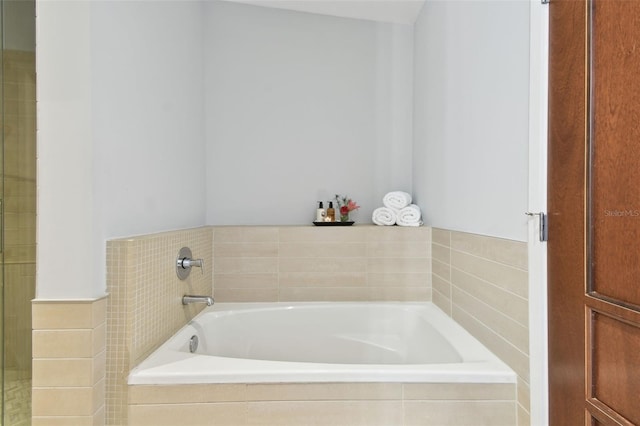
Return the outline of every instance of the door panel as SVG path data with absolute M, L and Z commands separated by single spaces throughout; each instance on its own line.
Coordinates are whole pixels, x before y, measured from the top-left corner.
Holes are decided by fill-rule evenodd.
M 604 410 L 595 400 L 603 404 L 625 419 L 635 424 L 640 424 L 640 396 L 637 392 L 640 381 L 640 330 L 640 324 L 631 323 L 609 314 L 589 309 L 587 321 L 590 321 L 590 329 L 592 353 L 592 362 L 588 371 L 589 394 L 588 399 L 598 407 Z
M 591 14 L 591 60 L 592 64 L 591 83 L 591 133 L 590 137 L 591 159 L 591 228 L 592 232 L 591 263 L 592 273 L 591 290 L 603 296 L 640 307 L 640 248 L 638 243 L 640 237 L 640 149 L 640 86 L 638 82 L 640 66 L 640 15 L 636 1 L 625 1 L 597 0 L 592 3 Z

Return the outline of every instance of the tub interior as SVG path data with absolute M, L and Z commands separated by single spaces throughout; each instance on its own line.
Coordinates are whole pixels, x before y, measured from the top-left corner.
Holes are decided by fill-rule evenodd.
M 233 313 L 213 314 L 192 322 L 199 344 L 195 353 L 210 356 L 271 361 L 352 364 L 426 364 L 460 362 L 463 358 L 441 333 L 437 331 L 419 311 L 410 307 L 402 308 L 379 305 L 345 305 L 327 308 L 323 306 L 291 306 L 239 311 Z M 189 351 L 189 345 L 185 344 L 179 349 Z M 185 336 L 185 341 L 191 336 Z

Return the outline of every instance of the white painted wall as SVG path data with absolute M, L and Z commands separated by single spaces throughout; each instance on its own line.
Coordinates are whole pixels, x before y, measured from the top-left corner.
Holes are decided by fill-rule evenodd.
M 349 195 L 363 207 L 353 216 L 358 222 L 370 222 L 372 210 L 380 205 L 383 194 L 393 189 L 411 190 L 411 26 L 378 23 L 223 2 L 207 2 L 205 18 L 206 37 L 205 76 L 207 143 L 207 223 L 217 225 L 228 224 L 309 224 L 315 217 L 316 201 L 331 199 L 337 193 Z
M 364 223 L 387 191 L 398 189 L 413 191 L 430 225 L 521 240 L 526 240 L 527 162 L 528 2 L 427 2 L 415 31 L 415 92 L 412 88 L 413 29 L 409 26 L 377 23 L 227 3 L 178 1 L 136 2 L 73 2 L 49 0 L 38 4 L 38 298 L 92 298 L 105 292 L 105 241 L 109 238 L 210 224 L 303 224 L 312 221 L 316 202 L 344 192 L 364 206 L 354 218 Z M 414 140 L 412 147 L 412 98 L 415 93 Z
M 202 5 L 197 2 L 169 1 L 147 2 L 79 2 L 47 1 L 38 3 L 37 37 L 38 97 L 38 197 L 37 298 L 86 298 L 99 296 L 105 292 L 105 241 L 110 238 L 205 225 L 204 179 L 203 66 Z
M 91 129 L 91 113 L 90 14 L 91 3 L 87 2 L 48 2 L 37 3 L 37 49 L 36 53 L 37 75 L 37 175 L 37 208 L 36 297 L 41 298 L 87 298 L 101 295 L 105 290 L 94 280 L 97 264 L 105 261 L 94 253 L 97 245 L 94 237 L 93 192 L 93 147 Z
M 524 213 L 527 208 L 528 174 L 529 40 L 529 2 L 525 0 L 513 1 L 437 1 L 427 0 L 415 25 L 415 58 L 413 182 L 415 198 L 425 214 L 427 223 L 438 227 L 523 241 L 527 241 L 527 222 Z

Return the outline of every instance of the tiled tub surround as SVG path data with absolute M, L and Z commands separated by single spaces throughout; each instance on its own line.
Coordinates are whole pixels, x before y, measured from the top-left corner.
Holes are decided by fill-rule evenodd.
M 107 289 L 110 295 L 107 311 L 107 340 L 106 420 L 109 425 L 127 425 L 127 390 L 126 379 L 130 370 L 184 325 L 202 309 L 203 304 L 182 306 L 181 299 L 184 294 L 212 295 L 212 229 L 208 227 L 199 228 L 107 241 Z M 193 268 L 188 278 L 182 281 L 177 278 L 175 265 L 178 252 L 182 246 L 190 246 L 194 258 L 203 258 L 205 262 L 204 274 L 200 268 Z
M 219 425 L 240 426 L 248 425 L 291 426 L 310 425 L 391 426 L 414 425 L 439 425 L 510 426 L 515 424 L 515 386 L 511 384 L 452 384 L 382 383 L 331 383 L 307 384 L 247 384 L 131 386 L 129 396 L 129 426 Z
M 371 225 L 357 225 L 352 227 L 274 226 L 255 226 L 208 227 L 109 241 L 107 245 L 107 286 L 110 297 L 107 315 L 108 330 L 106 412 L 107 425 L 127 425 L 127 396 L 126 377 L 132 368 L 165 341 L 199 311 L 200 307 L 182 307 L 180 297 L 186 293 L 210 295 L 213 287 L 216 302 L 257 301 L 364 301 L 397 300 L 430 301 L 431 259 L 431 228 L 378 227 Z M 191 247 L 194 257 L 206 259 L 205 275 L 195 269 L 183 283 L 176 278 L 174 265 L 177 252 L 182 245 Z
M 520 350 L 487 324 L 474 309 L 502 310 L 490 306 L 503 300 L 490 296 L 486 299 L 472 289 L 465 290 L 459 274 L 475 275 L 457 266 L 460 253 L 488 261 L 490 276 L 479 275 L 475 283 L 480 291 L 487 288 L 485 281 L 500 289 L 502 278 L 495 278 L 496 271 L 515 273 L 518 290 L 506 290 L 516 295 L 518 309 L 526 318 L 526 244 L 506 242 L 506 247 L 496 252 L 484 237 L 440 230 L 432 230 L 428 227 L 408 228 L 357 225 L 352 227 L 321 228 L 308 227 L 210 227 L 197 230 L 176 231 L 174 236 L 179 239 L 189 232 L 206 232 L 215 274 L 208 267 L 203 280 L 213 280 L 216 301 L 275 301 L 430 300 L 433 292 L 433 301 L 450 314 L 519 374 L 517 419 L 521 425 L 528 424 L 528 350 Z M 332 412 L 344 419 L 356 418 L 362 423 L 373 424 L 368 415 L 384 420 L 379 410 L 404 416 L 405 425 L 420 423 L 418 415 L 473 416 L 473 425 L 480 419 L 488 419 L 487 424 L 514 424 L 513 420 L 505 421 L 490 419 L 496 405 L 502 406 L 512 398 L 503 390 L 497 393 L 476 386 L 461 388 L 457 385 L 423 385 L 436 395 L 414 397 L 407 389 L 418 389 L 417 384 L 340 384 L 261 385 L 213 385 L 205 390 L 197 386 L 147 386 L 127 388 L 107 386 L 107 424 L 128 424 L 126 403 L 134 425 L 142 415 L 152 424 L 160 424 L 161 417 L 168 424 L 182 423 L 199 424 L 193 419 L 194 407 L 221 416 L 221 423 L 259 422 L 280 415 L 294 419 L 298 415 L 313 418 L 328 406 L 335 408 Z M 114 326 L 109 343 L 109 366 L 122 385 L 134 359 L 142 359 L 146 354 L 129 354 L 125 343 L 151 337 L 150 330 L 170 316 L 159 305 L 147 313 L 161 320 L 132 322 L 131 311 L 145 308 L 144 304 L 134 302 L 134 295 L 158 292 L 158 277 L 152 278 L 142 272 L 156 269 L 148 265 L 158 260 L 161 243 L 141 263 L 132 247 L 137 239 L 122 240 L 108 249 L 108 287 L 114 301 L 110 305 L 108 315 Z M 468 407 L 485 404 L 492 407 L 486 415 L 464 414 Z M 191 242 L 176 244 L 175 253 L 183 245 L 190 245 L 196 257 L 203 257 Z M 158 347 L 172 332 L 163 338 L 156 332 L 151 340 L 158 339 L 152 346 Z M 161 280 L 174 279 L 175 271 L 164 270 Z M 475 298 L 471 307 L 464 305 L 464 292 Z M 394 394 L 378 393 L 378 389 L 395 388 Z M 173 260 L 176 256 L 172 247 L 164 255 Z M 515 259 L 502 256 L 515 248 Z M 267 394 L 255 395 L 253 389 L 266 389 Z M 168 238 L 172 233 L 141 238 Z M 171 303 L 178 302 L 182 292 L 178 290 Z M 517 324 L 526 330 L 528 324 L 512 320 Z M 181 326 L 187 322 L 189 315 L 183 315 Z M 453 397 L 447 389 L 455 389 Z
M 518 375 L 518 396 L 517 425 L 529 425 L 529 353 L 527 243 L 434 228 L 432 234 L 433 302 L 452 317 L 513 369 Z
M 223 302 L 332 301 L 431 301 L 431 229 L 427 227 L 412 228 L 404 227 L 384 227 L 357 224 L 350 227 L 325 227 L 303 226 L 271 227 L 214 227 L 214 284 L 216 300 Z

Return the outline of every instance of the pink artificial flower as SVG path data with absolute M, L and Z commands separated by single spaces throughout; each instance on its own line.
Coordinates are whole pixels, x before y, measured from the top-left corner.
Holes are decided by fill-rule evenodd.
M 356 210 L 357 209 L 361 207 L 357 205 L 357 203 L 351 200 L 349 200 L 347 206 L 348 211 Z

